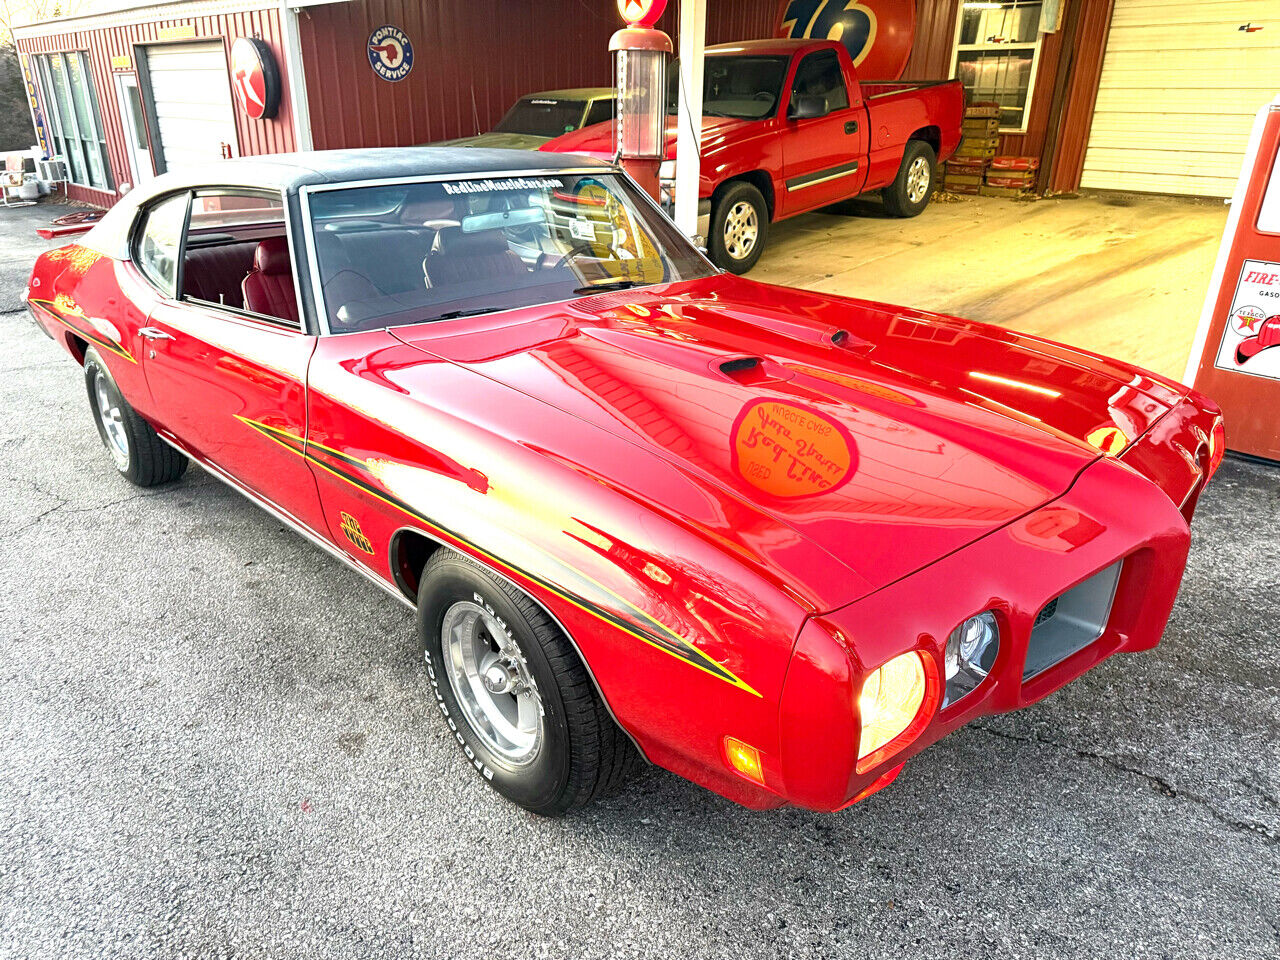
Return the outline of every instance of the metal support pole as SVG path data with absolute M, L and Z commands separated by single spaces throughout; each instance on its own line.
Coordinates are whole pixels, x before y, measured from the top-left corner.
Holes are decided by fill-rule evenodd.
M 299 151 L 309 151 L 313 149 L 312 133 L 304 66 L 298 26 L 298 9 L 290 6 L 286 0 L 282 0 L 279 10 L 283 50 L 285 63 L 283 73 L 287 77 L 290 111 L 295 137 L 295 149 Z
M 702 125 L 704 56 L 706 20 L 706 0 L 680 0 L 679 23 L 679 62 L 674 220 L 679 229 L 691 238 L 697 235 L 700 164 L 700 134 Z

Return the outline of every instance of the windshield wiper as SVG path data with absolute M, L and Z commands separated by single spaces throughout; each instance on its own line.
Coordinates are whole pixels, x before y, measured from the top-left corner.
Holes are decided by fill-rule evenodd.
M 585 294 L 608 290 L 620 290 L 638 286 L 646 285 L 644 282 L 635 280 L 616 280 L 612 281 L 604 281 L 577 288 L 573 291 L 576 294 Z
M 428 318 L 421 322 L 428 322 L 481 315 L 508 309 L 508 307 L 490 306 L 475 308 L 450 311 Z

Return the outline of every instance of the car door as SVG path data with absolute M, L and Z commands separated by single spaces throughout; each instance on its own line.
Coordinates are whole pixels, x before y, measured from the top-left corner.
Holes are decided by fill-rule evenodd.
M 785 194 L 782 205 L 786 215 L 832 203 L 857 194 L 866 178 L 865 146 L 867 131 L 863 129 L 861 104 L 852 104 L 836 50 L 826 49 L 807 54 L 796 67 L 787 110 L 782 145 Z M 826 101 L 826 112 L 820 116 L 804 117 L 792 116 L 800 97 L 820 98 Z
M 297 307 L 268 314 L 243 299 L 247 278 L 258 269 L 257 252 L 264 244 L 287 245 L 287 224 L 280 195 L 239 190 L 196 191 L 190 194 L 176 249 L 165 250 L 165 240 L 154 241 L 145 228 L 133 244 L 138 268 L 152 280 L 159 293 L 142 334 L 145 345 L 141 359 L 157 424 L 207 465 L 314 533 L 324 530 L 314 478 L 300 452 L 306 433 L 306 373 L 316 340 L 301 323 Z M 294 298 L 293 271 L 272 275 L 273 286 L 283 297 Z M 198 289 L 195 283 L 197 266 L 203 271 Z

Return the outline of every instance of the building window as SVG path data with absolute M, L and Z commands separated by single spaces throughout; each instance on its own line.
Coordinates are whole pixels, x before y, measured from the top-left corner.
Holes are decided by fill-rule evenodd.
M 54 153 L 64 159 L 72 183 L 104 190 L 111 190 L 111 181 L 105 147 L 105 138 L 96 94 L 90 72 L 88 55 L 82 51 L 35 56 L 36 69 L 43 95 L 43 101 Z
M 1018 133 L 1026 131 L 1042 38 L 1040 30 L 1042 11 L 1041 0 L 961 0 L 953 59 L 953 74 L 960 79 L 970 101 L 995 101 L 1001 107 L 1000 126 L 1003 132 Z

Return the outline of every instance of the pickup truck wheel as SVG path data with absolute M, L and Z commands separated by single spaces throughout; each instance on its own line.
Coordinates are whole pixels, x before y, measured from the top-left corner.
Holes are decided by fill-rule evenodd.
M 769 221 L 768 207 L 760 191 L 752 183 L 738 182 L 731 185 L 716 202 L 711 224 L 710 251 L 713 261 L 722 268 L 736 274 L 746 273 L 756 264 L 763 250 L 767 236 Z
M 546 612 L 524 593 L 471 558 L 443 547 L 432 555 L 422 571 L 417 610 L 419 641 L 435 700 L 450 731 L 472 768 L 501 795 L 537 814 L 556 816 L 612 790 L 634 767 L 639 755 L 608 713 L 573 645 Z
M 921 141 L 909 141 L 899 171 L 893 183 L 882 191 L 884 205 L 893 216 L 906 218 L 916 216 L 923 211 L 928 204 L 934 189 L 934 174 L 936 163 L 936 154 L 930 145 Z
M 162 441 L 151 426 L 136 413 L 123 397 L 96 349 L 90 348 L 85 354 L 84 371 L 91 408 L 99 434 L 119 472 L 128 480 L 138 486 L 148 487 L 176 480 L 185 472 L 188 462 L 186 457 Z

